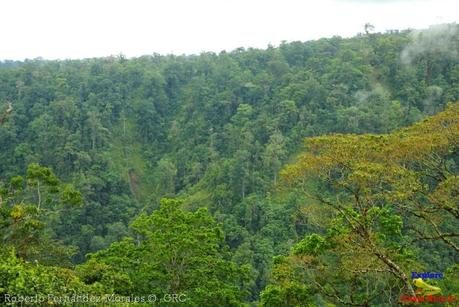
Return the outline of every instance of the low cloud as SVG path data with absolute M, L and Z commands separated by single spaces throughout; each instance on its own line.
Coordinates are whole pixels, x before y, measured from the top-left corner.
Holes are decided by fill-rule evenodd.
M 415 30 L 410 33 L 411 43 L 401 52 L 401 59 L 404 64 L 411 64 L 414 59 L 421 54 L 432 53 L 440 53 L 444 56 L 450 58 L 459 59 L 459 25 L 454 23 L 452 24 L 444 24 L 432 26 L 425 30 Z

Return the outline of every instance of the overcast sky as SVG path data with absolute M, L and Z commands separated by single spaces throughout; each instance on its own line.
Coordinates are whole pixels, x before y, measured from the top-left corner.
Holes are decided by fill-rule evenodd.
M 229 51 L 239 47 L 250 47 L 265 48 L 268 44 L 277 45 L 282 41 L 303 41 L 336 35 L 348 37 L 363 31 L 363 25 L 368 22 L 375 26 L 375 30 L 383 32 L 388 29 L 425 28 L 433 24 L 459 21 L 459 0 L 240 0 L 28 0 L 1 0 L 0 5 L 0 60 L 42 57 L 48 59 L 58 59 L 96 57 L 123 54 L 129 57 L 155 53 L 191 54 L 206 51 Z

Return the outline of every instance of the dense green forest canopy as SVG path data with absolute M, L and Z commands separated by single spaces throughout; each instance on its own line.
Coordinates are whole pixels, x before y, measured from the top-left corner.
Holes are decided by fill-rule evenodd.
M 94 59 L 49 61 L 43 59 L 0 62 L 0 236 L 1 243 L 0 294 L 18 295 L 90 293 L 101 296 L 182 293 L 190 306 L 233 306 L 260 302 L 265 306 L 322 304 L 381 305 L 397 302 L 401 294 L 413 294 L 410 271 L 437 271 L 446 273 L 440 286 L 458 295 L 458 123 L 457 104 L 446 105 L 459 99 L 459 25 L 447 23 L 422 31 L 397 31 L 361 34 L 349 39 L 334 37 L 315 41 L 285 43 L 265 50 L 241 48 L 234 51 L 185 56 L 153 55 L 130 59 L 120 56 Z M 284 165 L 298 161 L 281 171 Z

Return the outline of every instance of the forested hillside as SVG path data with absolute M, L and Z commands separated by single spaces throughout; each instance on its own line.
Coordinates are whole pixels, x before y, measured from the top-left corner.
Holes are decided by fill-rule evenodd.
M 278 47 L 184 56 L 153 55 L 130 59 L 120 56 L 94 59 L 50 61 L 42 59 L 0 62 L 0 294 L 12 295 L 69 295 L 86 292 L 102 297 L 183 294 L 188 306 L 232 306 L 260 303 L 265 306 L 350 305 L 360 306 L 391 305 L 403 295 L 415 294 L 410 275 L 412 271 L 444 272 L 445 276 L 439 283 L 445 294 L 459 295 L 459 200 L 458 161 L 459 91 L 459 25 L 438 25 L 423 31 L 392 31 L 388 33 L 365 33 L 349 39 L 334 37 L 315 41 L 283 43 Z

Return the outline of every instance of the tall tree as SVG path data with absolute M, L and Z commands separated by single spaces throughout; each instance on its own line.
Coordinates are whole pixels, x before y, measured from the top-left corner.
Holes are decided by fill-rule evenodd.
M 459 224 L 457 212 L 457 156 L 459 145 L 459 119 L 458 104 L 451 104 L 447 110 L 416 125 L 387 135 L 336 135 L 310 138 L 306 140 L 306 151 L 295 164 L 288 166 L 283 172 L 283 178 L 291 187 L 308 196 L 310 200 L 328 208 L 335 214 L 328 222 L 328 230 L 323 234 L 308 235 L 293 250 L 292 265 L 297 265 L 297 261 L 303 262 L 305 271 L 311 276 L 313 285 L 324 295 L 344 304 L 369 304 L 379 296 L 382 290 L 393 294 L 393 282 L 389 282 L 381 288 L 376 287 L 364 294 L 362 281 L 372 279 L 374 283 L 378 275 L 386 279 L 393 275 L 402 288 L 394 293 L 409 292 L 413 297 L 415 294 L 407 273 L 414 267 L 419 267 L 418 258 L 414 256 L 419 247 L 414 242 L 420 240 L 437 240 L 457 254 L 459 234 L 454 226 Z M 352 288 L 333 286 L 334 278 L 348 279 Z M 351 296 L 347 298 L 349 290 Z
M 97 282 L 110 284 L 119 277 L 113 277 L 109 274 L 128 274 L 130 282 L 121 284 L 121 287 L 107 285 L 106 289 L 112 289 L 117 293 L 123 293 L 128 290 L 130 294 L 144 295 L 154 293 L 159 297 L 169 294 L 181 295 L 188 298 L 188 303 L 193 306 L 213 306 L 217 305 L 234 306 L 240 306 L 247 292 L 244 286 L 248 267 L 239 267 L 228 259 L 228 255 L 223 246 L 223 234 L 221 229 L 205 209 L 200 209 L 195 212 L 187 212 L 180 208 L 180 202 L 172 199 L 162 199 L 160 209 L 149 215 L 141 215 L 131 224 L 136 236 L 113 244 L 107 250 L 102 250 L 90 256 L 90 261 L 79 268 L 82 278 L 88 283 L 92 284 Z M 131 288 L 124 288 L 130 284 Z

